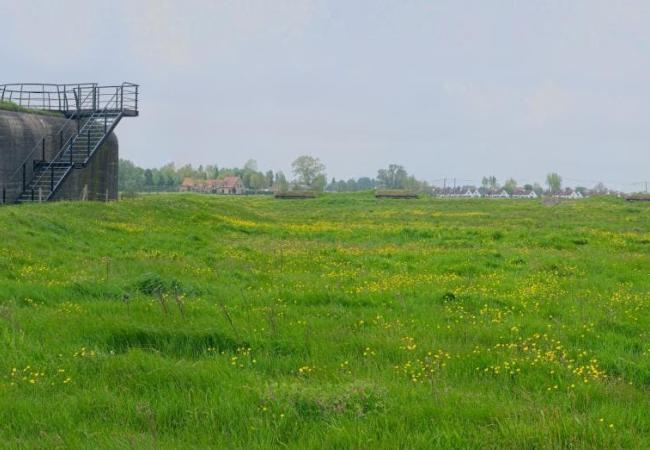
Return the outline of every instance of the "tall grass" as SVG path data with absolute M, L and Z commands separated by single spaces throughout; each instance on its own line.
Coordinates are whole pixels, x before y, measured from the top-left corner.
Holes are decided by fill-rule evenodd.
M 327 195 L 306 201 L 289 202 L 265 197 L 216 197 L 169 194 L 108 204 L 62 203 L 0 208 L 0 346 L 0 438 L 6 447 L 195 447 L 260 448 L 283 446 L 298 448 L 596 448 L 649 447 L 650 317 L 650 205 L 629 205 L 617 199 L 596 199 L 545 206 L 535 201 L 465 200 L 377 200 L 369 194 Z

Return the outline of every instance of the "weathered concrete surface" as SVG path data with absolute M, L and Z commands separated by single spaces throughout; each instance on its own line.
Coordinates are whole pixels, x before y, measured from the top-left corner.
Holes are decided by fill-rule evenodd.
M 25 169 L 27 181 L 31 180 L 34 162 L 42 159 L 42 139 L 45 138 L 45 160 L 51 160 L 58 151 L 60 139 L 66 140 L 73 132 L 76 125 L 72 122 L 68 122 L 63 118 L 0 110 L 0 196 L 4 185 L 7 190 L 7 200 L 15 198 L 20 192 L 22 185 L 22 165 L 26 159 Z M 118 155 L 118 142 L 115 135 L 111 134 L 104 145 L 96 153 L 86 168 L 73 170 L 55 196 L 56 200 L 80 200 L 85 184 L 87 187 L 89 200 L 105 200 L 108 192 L 108 199 L 117 199 Z M 38 149 L 30 156 L 36 145 Z
M 87 200 L 95 200 L 99 201 L 110 200 L 117 200 L 118 196 L 118 166 L 119 162 L 118 149 L 118 140 L 114 133 L 111 133 L 101 148 L 94 154 L 92 159 L 86 168 L 73 170 L 68 176 L 63 184 L 55 194 L 54 200 L 81 200 L 86 188 Z

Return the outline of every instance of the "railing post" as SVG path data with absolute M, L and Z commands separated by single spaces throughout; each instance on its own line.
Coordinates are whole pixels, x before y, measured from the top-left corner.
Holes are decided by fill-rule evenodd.
M 73 150 L 72 152 L 73 147 L 72 140 L 69 147 L 70 159 L 70 164 L 74 163 L 73 162 Z
M 54 186 L 54 167 L 52 164 L 51 171 L 51 187 L 50 191 L 53 192 Z
M 124 102 L 123 98 L 124 88 L 123 86 L 119 88 L 120 90 L 120 110 L 123 110 L 124 108 Z
M 76 91 L 73 87 L 73 92 L 75 99 L 76 110 L 79 111 L 81 106 L 80 102 L 81 100 L 80 85 L 78 85 Z
M 90 127 L 87 133 L 87 157 L 90 157 L 91 138 L 91 136 Z
M 108 133 L 107 132 L 107 115 L 104 115 L 104 134 Z
M 45 161 L 45 137 L 43 137 L 42 140 L 42 161 Z
M 24 163 L 22 167 L 22 190 L 25 191 L 26 187 L 26 164 Z
M 6 204 L 6 189 L 7 188 L 3 187 L 2 194 L 2 203 L 5 204 Z

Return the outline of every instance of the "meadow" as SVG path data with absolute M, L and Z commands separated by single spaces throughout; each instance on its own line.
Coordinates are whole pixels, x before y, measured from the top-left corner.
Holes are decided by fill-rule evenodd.
M 650 206 L 608 197 L 549 205 L 532 200 L 375 199 L 369 192 L 304 200 L 278 200 L 266 197 L 224 197 L 183 194 L 153 195 L 112 203 L 57 203 L 0 208 L 0 443 L 7 448 L 503 448 L 650 448 Z

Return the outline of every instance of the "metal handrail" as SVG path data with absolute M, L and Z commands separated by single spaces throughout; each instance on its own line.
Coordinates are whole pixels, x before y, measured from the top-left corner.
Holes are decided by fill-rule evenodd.
M 14 83 L 8 84 L 0 85 L 0 101 L 6 101 L 11 102 L 25 108 L 31 109 L 55 111 L 69 111 L 76 109 L 78 100 L 86 90 L 93 92 L 98 85 L 95 83 L 57 84 L 35 83 Z M 75 100 L 73 104 L 74 108 L 70 107 L 71 100 Z
M 115 110 L 125 110 L 137 112 L 138 108 L 139 85 L 127 81 L 119 85 L 110 85 L 100 86 L 96 83 L 58 84 L 34 83 L 22 83 L 0 84 L 0 101 L 8 101 L 24 108 L 42 110 L 68 112 L 76 110 L 95 111 L 102 109 L 103 102 L 102 98 L 113 97 L 114 92 L 119 94 L 119 101 L 115 105 Z M 92 99 L 92 105 L 81 104 L 79 99 L 83 96 L 86 91 L 93 94 Z

